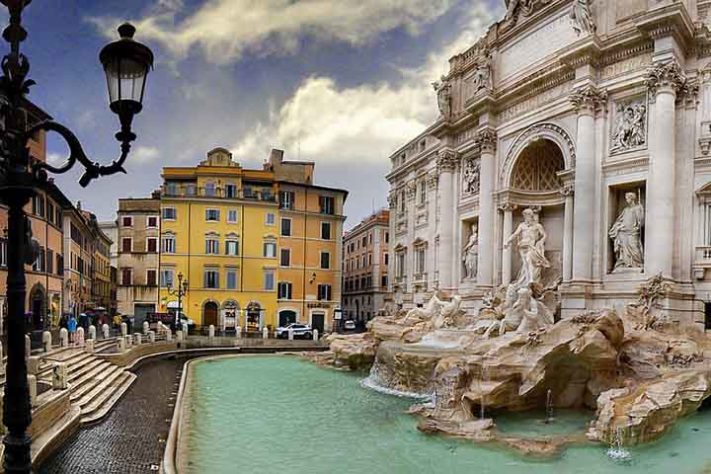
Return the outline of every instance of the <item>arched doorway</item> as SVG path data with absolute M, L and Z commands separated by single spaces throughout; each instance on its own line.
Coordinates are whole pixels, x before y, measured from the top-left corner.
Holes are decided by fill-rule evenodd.
M 285 327 L 297 321 L 297 315 L 296 311 L 288 309 L 284 309 L 279 311 L 279 322 L 278 320 L 279 327 Z
M 218 304 L 213 301 L 209 301 L 204 304 L 203 311 L 203 326 L 215 325 L 215 327 L 218 323 Z
M 246 312 L 246 331 L 259 331 L 262 325 L 262 311 L 261 306 L 258 302 L 252 301 L 247 305 Z
M 44 322 L 47 311 L 46 306 L 47 301 L 45 289 L 41 284 L 37 283 L 32 288 L 30 292 L 29 300 L 31 316 L 31 330 L 44 330 Z
M 222 329 L 225 331 L 235 330 L 239 323 L 239 304 L 234 300 L 229 299 L 223 302 L 221 312 L 221 319 Z

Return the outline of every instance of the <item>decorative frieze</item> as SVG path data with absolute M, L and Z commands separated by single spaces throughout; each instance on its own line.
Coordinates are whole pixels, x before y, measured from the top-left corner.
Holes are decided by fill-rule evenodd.
M 660 88 L 671 88 L 677 92 L 682 91 L 686 85 L 687 79 L 686 75 L 676 59 L 664 62 L 656 62 L 648 69 L 645 84 L 649 89 L 651 98 L 655 96 Z
M 607 102 L 607 92 L 598 89 L 592 85 L 587 85 L 576 89 L 570 94 L 569 99 L 578 113 L 583 113 L 585 112 L 593 114 L 600 109 L 604 109 Z
M 616 104 L 613 120 L 613 126 L 611 130 L 610 149 L 610 154 L 620 153 L 645 147 L 647 143 L 647 103 L 645 97 L 642 97 Z
M 480 158 L 471 156 L 464 159 L 462 165 L 462 193 L 465 195 L 474 195 L 479 193 L 480 181 Z

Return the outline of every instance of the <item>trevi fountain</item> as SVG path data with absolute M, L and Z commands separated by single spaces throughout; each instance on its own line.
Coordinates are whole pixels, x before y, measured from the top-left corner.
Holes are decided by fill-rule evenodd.
M 195 371 L 195 386 L 208 385 L 191 410 L 209 411 L 209 425 L 195 426 L 187 436 L 201 465 L 216 467 L 212 472 L 230 472 L 230 459 L 219 460 L 221 450 L 249 444 L 257 459 L 276 455 L 253 442 L 255 434 L 268 436 L 295 473 L 299 472 L 397 472 L 598 472 L 693 473 L 711 469 L 711 409 L 711 338 L 705 333 L 711 318 L 711 0 L 507 0 L 504 15 L 475 45 L 451 58 L 449 72 L 433 83 L 439 118 L 390 156 L 389 283 L 392 299 L 362 334 L 329 336 L 330 351 L 304 358 L 342 371 L 326 370 L 293 358 L 248 358 L 216 361 Z M 237 422 L 221 415 L 218 400 L 239 400 L 241 418 Z M 245 379 L 228 394 L 221 375 L 231 367 Z M 246 433 L 225 438 L 207 432 L 240 424 Z M 268 393 L 278 410 L 265 410 L 249 393 Z M 313 452 L 304 458 L 294 449 L 306 435 Z M 340 457 L 339 442 L 349 445 L 348 460 Z

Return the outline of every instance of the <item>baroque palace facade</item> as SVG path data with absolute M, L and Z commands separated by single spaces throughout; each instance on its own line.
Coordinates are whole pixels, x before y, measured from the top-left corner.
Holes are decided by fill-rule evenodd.
M 322 332 L 331 329 L 334 317 L 340 312 L 343 209 L 347 191 L 317 186 L 313 182 L 314 162 L 283 161 L 283 151 L 273 149 L 262 169 L 243 169 L 224 148 L 216 148 L 196 167 L 168 167 L 163 170 L 163 184 L 160 197 L 160 280 L 159 305 L 162 312 L 177 306 L 176 298 L 168 289 L 178 287 L 178 274 L 188 281 L 188 291 L 182 302 L 183 311 L 200 326 L 239 327 L 249 332 L 299 322 L 310 324 Z
M 534 280 L 556 289 L 563 318 L 587 308 L 620 307 L 637 299 L 638 287 L 659 274 L 666 283 L 667 292 L 659 305 L 675 320 L 702 322 L 711 290 L 711 64 L 711 0 L 622 0 L 618 1 L 560 0 L 509 0 L 505 19 L 491 26 L 486 35 L 471 48 L 451 58 L 449 72 L 434 84 L 440 115 L 437 121 L 391 156 L 390 186 L 391 286 L 396 301 L 405 305 L 421 303 L 436 289 L 461 295 L 467 308 L 474 312 L 497 287 Z

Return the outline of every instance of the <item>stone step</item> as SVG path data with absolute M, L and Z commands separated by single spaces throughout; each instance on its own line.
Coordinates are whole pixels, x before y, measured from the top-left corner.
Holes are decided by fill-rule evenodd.
M 80 384 L 76 384 L 76 386 L 71 386 L 72 392 L 70 398 L 73 404 L 75 403 L 87 393 L 94 389 L 99 384 L 117 370 L 121 370 L 117 367 L 109 364 L 110 365 L 103 365 L 98 369 L 84 377 Z
M 93 358 L 82 365 L 78 367 L 73 370 L 70 369 L 68 372 L 68 382 L 71 383 L 76 381 L 82 378 L 88 373 L 92 372 L 97 366 L 101 365 L 106 362 L 97 358 Z
M 68 376 L 71 378 L 72 374 L 78 370 L 83 365 L 87 364 L 95 358 L 90 354 L 82 352 L 83 353 L 78 353 L 67 359 L 61 361 L 49 358 L 45 358 L 45 363 L 40 366 L 38 378 L 45 380 L 51 380 L 52 376 L 51 372 L 55 364 L 60 363 L 66 363 L 67 365 Z
M 100 420 L 109 413 L 112 408 L 130 387 L 137 377 L 136 375 L 125 370 L 122 375 L 111 388 L 104 391 L 100 397 L 99 397 L 90 404 L 82 409 L 81 422 L 83 424 L 93 423 Z
M 82 387 L 81 393 L 78 392 L 76 398 L 72 392 L 72 402 L 77 404 L 78 406 L 83 407 L 89 404 L 106 389 L 113 385 L 115 380 L 120 377 L 126 371 L 114 365 L 113 367 L 94 379 L 85 386 L 89 388 Z
M 69 382 L 70 388 L 72 392 L 71 400 L 74 401 L 76 397 L 74 393 L 78 393 L 80 388 L 87 384 L 92 384 L 93 380 L 101 373 L 111 368 L 111 364 L 101 361 L 103 362 L 93 367 L 91 371 L 85 373 L 82 377 Z

